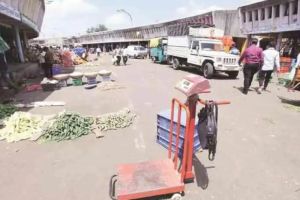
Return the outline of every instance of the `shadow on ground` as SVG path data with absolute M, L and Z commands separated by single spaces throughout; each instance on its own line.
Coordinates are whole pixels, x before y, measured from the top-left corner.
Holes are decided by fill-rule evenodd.
M 201 72 L 197 69 L 193 67 L 183 67 L 185 68 L 180 68 L 179 70 L 194 74 L 203 76 L 203 73 Z M 217 80 L 232 80 L 232 78 L 229 78 L 229 77 L 226 73 L 218 72 L 212 77 L 212 79 Z M 171 68 L 171 66 L 165 65 L 166 66 L 167 66 Z M 239 80 L 239 78 L 236 78 L 236 80 Z
M 205 167 L 195 155 L 193 158 L 193 164 L 195 173 L 195 177 L 196 181 L 198 187 L 202 188 L 203 190 L 207 189 L 209 182 L 209 180 L 207 170 L 209 168 L 214 168 L 214 166 Z

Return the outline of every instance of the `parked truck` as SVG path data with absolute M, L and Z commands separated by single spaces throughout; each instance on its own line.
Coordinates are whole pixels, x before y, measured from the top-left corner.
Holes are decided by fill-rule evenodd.
M 155 38 L 150 40 L 150 56 L 153 62 L 163 63 L 167 61 L 167 39 L 165 38 Z
M 182 67 L 189 66 L 193 66 L 199 69 L 203 74 L 205 78 L 212 78 L 216 72 L 224 72 L 228 74 L 230 78 L 234 78 L 235 79 L 238 75 L 241 68 L 238 63 L 239 56 L 229 54 L 224 51 L 223 42 L 219 39 L 211 39 L 214 38 L 221 38 L 224 36 L 224 32 L 221 30 L 213 28 L 193 28 L 191 27 L 189 31 L 189 35 L 181 36 L 168 36 L 168 47 L 167 52 L 168 60 L 172 65 L 173 69 L 178 69 Z

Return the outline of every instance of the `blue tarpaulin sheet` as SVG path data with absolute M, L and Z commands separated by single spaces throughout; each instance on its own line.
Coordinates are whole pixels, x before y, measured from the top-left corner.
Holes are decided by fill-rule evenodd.
M 73 52 L 77 55 L 81 57 L 82 57 L 82 54 L 85 53 L 86 49 L 85 51 L 85 48 L 79 47 L 77 47 L 73 49 Z

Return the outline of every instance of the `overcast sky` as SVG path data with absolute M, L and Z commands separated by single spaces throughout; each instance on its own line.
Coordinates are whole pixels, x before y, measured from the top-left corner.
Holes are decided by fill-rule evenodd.
M 46 6 L 46 11 L 40 37 L 55 37 L 77 35 L 85 33 L 88 27 L 94 26 L 98 24 L 105 24 L 110 29 L 126 28 L 131 26 L 130 18 L 123 13 L 119 13 L 115 10 L 124 9 L 132 14 L 134 27 L 135 26 L 157 23 L 188 16 L 199 14 L 213 10 L 220 9 L 235 9 L 239 6 L 255 2 L 260 0 L 52 0 L 54 1 Z

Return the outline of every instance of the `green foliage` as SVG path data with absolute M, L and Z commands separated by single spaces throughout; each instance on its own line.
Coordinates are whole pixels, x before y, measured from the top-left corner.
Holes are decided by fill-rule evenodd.
M 105 25 L 101 24 L 100 24 L 95 27 L 91 27 L 87 29 L 87 33 L 91 33 L 98 32 L 107 31 L 108 29 Z

